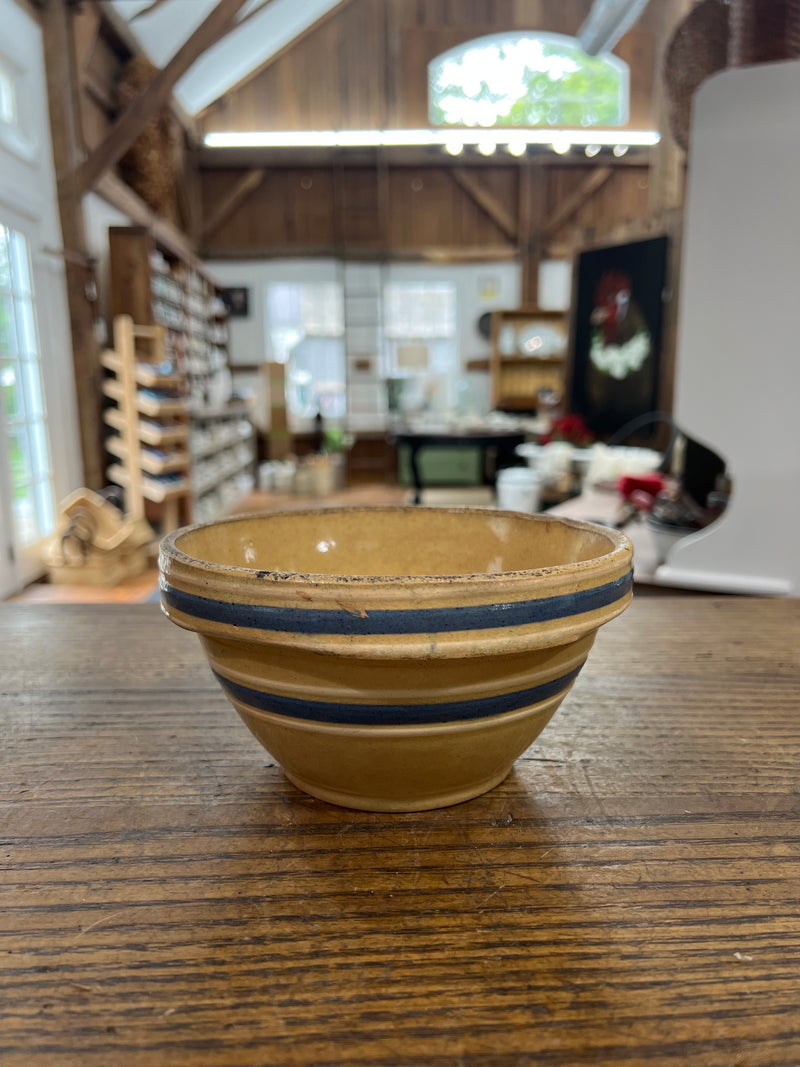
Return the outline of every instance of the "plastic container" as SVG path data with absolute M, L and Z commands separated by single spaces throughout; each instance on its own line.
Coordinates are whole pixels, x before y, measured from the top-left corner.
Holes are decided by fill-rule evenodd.
M 530 514 L 536 513 L 539 509 L 540 497 L 540 479 L 537 472 L 528 467 L 512 467 L 501 470 L 497 476 L 497 504 L 500 509 L 524 512 Z

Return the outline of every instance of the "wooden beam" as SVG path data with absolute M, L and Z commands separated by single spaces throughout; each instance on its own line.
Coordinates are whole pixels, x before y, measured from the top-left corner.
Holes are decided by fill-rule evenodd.
M 105 33 L 113 38 L 116 51 L 126 51 L 131 55 L 136 55 L 142 52 L 140 43 L 123 16 L 119 14 L 113 4 L 100 0 L 82 0 L 83 7 L 89 2 L 101 18 Z M 173 95 L 170 101 L 171 110 L 193 144 L 200 142 L 195 118 L 187 112 Z
M 222 202 L 203 228 L 201 234 L 201 241 L 207 241 L 236 210 L 241 207 L 262 183 L 266 173 L 264 168 L 249 170 L 242 176 L 228 195 Z
M 516 243 L 519 231 L 517 222 L 497 198 L 480 180 L 475 173 L 459 166 L 449 171 L 453 180 L 498 227 L 509 240 Z
M 147 228 L 152 234 L 155 240 L 173 254 L 182 259 L 199 272 L 207 272 L 193 244 L 185 234 L 170 222 L 156 215 L 148 205 L 125 183 L 111 172 L 107 172 L 96 185 L 94 192 L 131 219 L 133 223 Z
M 81 197 L 70 177 L 79 154 L 77 98 L 78 87 L 71 8 L 60 0 L 47 0 L 42 10 L 41 21 L 53 155 L 56 171 L 68 177 L 58 185 L 58 204 L 62 235 L 74 374 L 84 481 L 85 487 L 97 490 L 105 486 L 103 439 L 100 349 L 94 334 L 94 311 L 91 301 L 95 280 L 91 269 Z
M 652 106 L 656 126 L 661 136 L 659 143 L 652 149 L 649 178 L 649 205 L 651 213 L 656 214 L 681 207 L 684 201 L 687 156 L 674 139 L 669 118 L 669 102 L 662 72 L 668 44 L 677 25 L 692 7 L 691 0 L 663 0 L 653 14 L 657 15 L 657 28 L 656 35 L 658 76 L 654 77 Z
M 74 176 L 75 188 L 80 193 L 90 190 L 101 175 L 119 160 L 148 123 L 169 100 L 174 85 L 200 56 L 228 31 L 238 11 L 248 0 L 219 0 L 216 6 L 142 92 L 118 119 L 104 140 L 77 169 Z
M 533 307 L 538 306 L 538 283 L 539 263 L 542 257 L 546 191 L 545 172 L 533 162 L 525 162 L 520 165 L 519 178 L 519 246 L 522 270 L 521 289 L 521 301 L 524 306 Z
M 613 167 L 599 167 L 584 179 L 575 191 L 564 199 L 546 221 L 543 227 L 543 236 L 548 237 L 555 233 L 576 214 L 593 195 L 612 177 Z
M 509 244 L 498 245 L 405 247 L 386 248 L 378 245 L 357 247 L 348 245 L 345 253 L 335 243 L 320 245 L 276 245 L 245 247 L 232 246 L 226 247 L 202 246 L 201 251 L 205 257 L 223 260 L 260 260 L 276 258 L 306 258 L 342 256 L 347 260 L 432 262 L 450 263 L 492 261 L 503 262 L 515 260 L 517 249 Z
M 237 29 L 245 24 L 255 16 L 259 15 L 273 0 L 261 0 L 261 2 L 258 6 L 253 8 L 242 16 L 231 28 L 231 30 Z

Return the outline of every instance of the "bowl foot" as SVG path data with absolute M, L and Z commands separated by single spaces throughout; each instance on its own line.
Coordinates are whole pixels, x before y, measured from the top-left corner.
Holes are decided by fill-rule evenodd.
M 482 781 L 460 788 L 406 799 L 395 797 L 376 797 L 332 789 L 300 777 L 283 769 L 286 776 L 296 787 L 314 797 L 335 805 L 357 810 L 396 813 L 421 811 L 447 807 L 473 799 L 487 792 L 502 782 L 510 772 L 512 766 L 507 766 L 502 772 Z

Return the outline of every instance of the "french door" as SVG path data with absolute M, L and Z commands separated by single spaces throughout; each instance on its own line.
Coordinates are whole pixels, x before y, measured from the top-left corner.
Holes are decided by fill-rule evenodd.
M 0 205 L 0 597 L 8 594 L 35 576 L 41 568 L 42 541 L 54 530 L 54 495 L 52 467 L 42 373 L 42 359 L 31 254 L 32 229 L 23 220 L 11 217 Z

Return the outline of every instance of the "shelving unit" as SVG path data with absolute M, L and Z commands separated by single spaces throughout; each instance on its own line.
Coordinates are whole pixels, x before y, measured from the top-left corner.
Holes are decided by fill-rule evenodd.
M 220 288 L 198 259 L 177 258 L 173 252 L 161 246 L 144 227 L 110 227 L 109 234 L 113 316 L 128 315 L 138 324 L 163 327 L 165 359 L 174 366 L 174 376 L 187 416 L 192 521 L 208 521 L 231 509 L 255 486 L 256 436 L 245 404 L 230 403 L 231 374 L 229 369 L 227 311 L 222 301 Z M 159 450 L 175 443 L 159 417 L 167 413 L 162 405 L 154 405 L 146 390 L 156 388 L 146 369 L 139 368 L 137 410 L 140 417 L 140 441 Z
M 182 392 L 185 384 L 181 376 L 175 373 L 174 364 L 166 355 L 164 326 L 135 326 L 130 316 L 120 315 L 114 319 L 114 349 L 102 353 L 101 362 L 108 375 L 103 382 L 103 393 L 115 403 L 104 411 L 104 421 L 114 431 L 106 439 L 106 448 L 112 460 L 106 471 L 109 480 L 125 489 L 126 512 L 132 517 L 158 520 L 164 533 L 190 519 L 190 477 L 188 403 Z
M 491 403 L 494 408 L 508 411 L 536 409 L 538 391 L 549 387 L 562 395 L 564 390 L 568 333 L 566 318 L 563 312 L 543 311 L 533 308 L 512 309 L 492 312 L 491 353 L 488 365 L 491 385 Z

